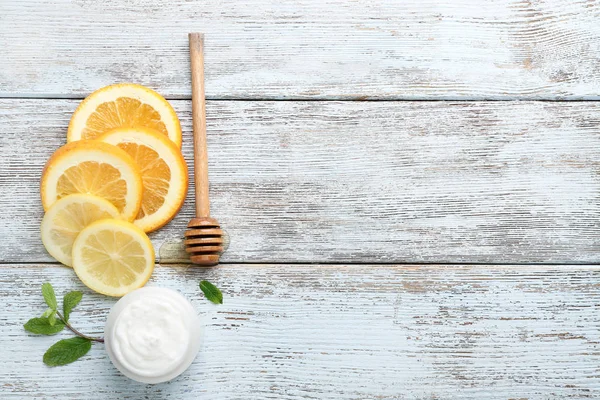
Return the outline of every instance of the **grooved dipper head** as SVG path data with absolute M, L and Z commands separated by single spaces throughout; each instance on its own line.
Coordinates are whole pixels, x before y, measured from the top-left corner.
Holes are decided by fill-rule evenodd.
M 218 264 L 220 256 L 224 249 L 223 244 L 223 233 L 218 222 L 214 219 L 209 217 L 198 217 L 191 220 L 185 233 L 185 241 L 186 251 L 190 256 L 192 263 L 204 266 L 213 266 Z

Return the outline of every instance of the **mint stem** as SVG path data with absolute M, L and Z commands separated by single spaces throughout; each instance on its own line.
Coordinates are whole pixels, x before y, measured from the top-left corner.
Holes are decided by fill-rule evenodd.
M 65 319 L 61 313 L 57 311 L 56 313 L 65 326 L 75 334 L 85 339 L 86 339 L 97 342 L 104 343 L 104 338 L 96 338 L 88 336 L 84 334 L 83 334 L 70 325 Z

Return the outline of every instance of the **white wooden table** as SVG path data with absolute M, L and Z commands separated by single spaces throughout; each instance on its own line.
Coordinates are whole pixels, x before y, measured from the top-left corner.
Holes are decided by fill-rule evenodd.
M 600 398 L 600 2 L 593 0 L 253 0 L 240 2 L 168 0 L 0 0 L 0 298 L 0 399 L 535 399 Z M 160 261 L 150 284 L 174 288 L 190 297 L 208 325 L 204 350 L 189 370 L 171 383 L 151 386 L 132 382 L 114 370 L 102 346 L 97 344 L 84 359 L 64 367 L 48 368 L 41 362 L 43 351 L 58 339 L 26 334 L 21 325 L 44 309 L 38 287 L 49 280 L 60 294 L 78 288 L 86 293 L 72 320 L 84 333 L 101 334 L 108 310 L 116 300 L 90 293 L 68 268 L 61 267 L 44 251 L 38 231 L 42 213 L 38 191 L 40 172 L 48 156 L 64 142 L 69 116 L 83 97 L 101 86 L 126 80 L 150 86 L 169 98 L 183 122 L 185 156 L 191 162 L 190 95 L 187 32 L 205 31 L 210 171 L 213 212 L 232 239 L 219 267 L 206 270 L 187 267 L 180 251 L 183 230 L 192 213 L 191 199 L 171 224 L 152 236 Z M 203 299 L 197 287 L 200 279 L 210 279 L 225 291 L 225 304 L 216 307 Z

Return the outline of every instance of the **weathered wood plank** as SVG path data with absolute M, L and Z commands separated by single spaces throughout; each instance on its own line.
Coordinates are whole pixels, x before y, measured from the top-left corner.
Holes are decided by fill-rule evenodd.
M 171 97 L 188 97 L 190 93 L 187 32 L 200 30 L 206 33 L 207 95 L 211 98 L 324 98 L 447 99 L 599 99 L 600 87 L 600 4 L 592 0 L 486 0 L 406 0 L 347 1 L 335 0 L 252 0 L 227 4 L 217 0 L 195 1 L 181 0 L 107 1 L 79 0 L 3 0 L 0 7 L 0 96 L 81 97 L 101 86 L 121 81 L 132 81 L 148 85 Z
M 51 281 L 59 295 L 74 289 L 84 290 L 84 300 L 72 315 L 72 323 L 86 333 L 101 334 L 107 313 L 115 299 L 93 294 L 83 287 L 70 269 L 55 266 L 13 265 L 0 268 L 4 312 L 0 314 L 0 396 L 4 399 L 58 398 L 63 399 L 131 398 L 216 399 L 444 399 L 459 398 L 486 399 L 526 398 L 533 399 L 599 398 L 600 394 L 600 301 L 600 266 L 537 266 L 533 267 L 491 266 L 427 266 L 229 265 L 213 269 L 157 267 L 150 284 L 173 288 L 187 295 L 204 318 L 207 327 L 203 353 L 183 376 L 168 384 L 152 386 L 132 383 L 112 367 L 101 345 L 96 345 L 84 359 L 66 367 L 46 368 L 41 361 L 42 353 L 56 340 L 70 336 L 65 332 L 56 337 L 35 337 L 22 330 L 22 323 L 45 310 L 39 288 L 42 282 Z M 223 306 L 215 306 L 203 299 L 197 284 L 203 278 L 217 283 L 226 294 Z
M 221 102 L 208 102 L 209 157 L 213 213 L 232 238 L 223 262 L 389 262 L 600 263 L 600 126 L 600 103 L 514 102 L 451 103 L 443 102 Z M 64 142 L 67 122 L 78 102 L 69 100 L 0 100 L 0 183 L 3 193 L 0 200 L 0 262 L 51 262 L 41 243 L 38 232 L 42 214 L 38 191 L 40 173 L 49 155 Z M 158 251 L 162 247 L 163 263 L 174 259 L 166 250 L 178 244 L 193 212 L 190 198 L 174 221 L 151 237 Z M 185 131 L 184 154 L 191 161 L 190 102 L 174 101 Z

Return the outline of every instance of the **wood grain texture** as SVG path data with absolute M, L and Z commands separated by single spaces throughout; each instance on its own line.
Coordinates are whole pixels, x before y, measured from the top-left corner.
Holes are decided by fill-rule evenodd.
M 96 344 L 84 359 L 65 367 L 47 368 L 41 361 L 42 354 L 53 342 L 70 336 L 65 331 L 56 337 L 39 337 L 27 334 L 21 324 L 45 310 L 39 288 L 42 283 L 50 280 L 59 295 L 74 289 L 84 290 L 84 300 L 71 315 L 71 322 L 88 334 L 101 334 L 107 313 L 116 300 L 88 292 L 69 268 L 38 265 L 13 265 L 0 268 L 3 310 L 0 316 L 0 398 L 5 399 L 243 399 L 336 399 L 537 399 L 598 398 L 600 394 L 600 266 L 473 267 L 435 266 L 230 265 L 212 269 L 157 267 L 150 284 L 173 288 L 187 295 L 204 319 L 206 327 L 204 350 L 187 372 L 171 383 L 152 386 L 133 383 L 113 368 L 102 346 Z M 224 291 L 224 305 L 216 306 L 203 299 L 197 282 L 208 278 Z
M 214 101 L 207 104 L 212 213 L 232 240 L 222 262 L 413 262 L 454 263 L 600 263 L 600 130 L 599 126 L 600 102 L 509 102 L 244 102 Z M 41 171 L 52 151 L 64 143 L 68 119 L 78 102 L 70 100 L 7 100 L 0 100 L 0 183 L 3 192 L 0 203 L 0 262 L 50 262 L 38 234 L 42 211 L 38 194 Z M 180 246 L 186 225 L 194 213 L 190 187 L 188 200 L 175 220 L 151 236 L 157 250 Z M 191 163 L 190 101 L 172 101 L 182 120 L 185 157 Z M 171 252 L 161 250 L 162 262 L 179 261 Z
M 599 99 L 600 87 L 600 3 L 593 0 L 395 0 L 354 1 L 332 0 L 254 0 L 232 3 L 215 0 L 198 1 L 178 0 L 27 0 L 3 0 L 0 5 L 0 96 L 82 97 L 99 87 L 116 82 L 129 81 L 152 86 L 171 98 L 189 98 L 190 90 L 187 33 L 201 30 L 206 34 L 207 98 L 280 99 L 304 98 L 317 99 Z

